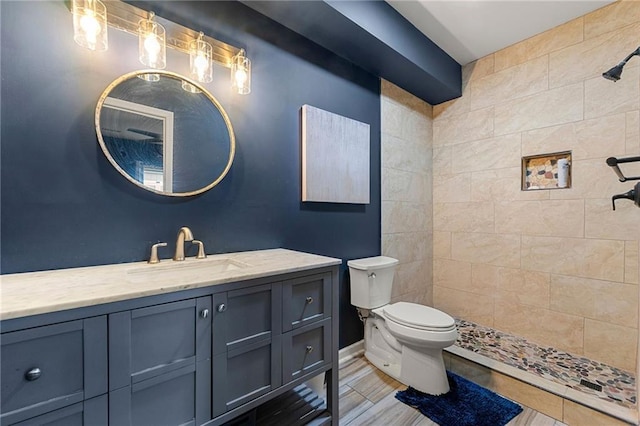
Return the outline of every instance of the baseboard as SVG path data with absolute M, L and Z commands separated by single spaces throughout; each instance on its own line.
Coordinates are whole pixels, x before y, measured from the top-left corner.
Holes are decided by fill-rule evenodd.
M 346 347 L 339 350 L 339 364 L 340 366 L 346 362 L 347 362 L 354 358 L 362 356 L 364 353 L 364 339 L 354 343 Z

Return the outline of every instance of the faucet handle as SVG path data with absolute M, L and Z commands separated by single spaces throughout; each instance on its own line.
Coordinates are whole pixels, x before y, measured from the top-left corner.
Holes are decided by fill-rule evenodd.
M 167 242 L 158 242 L 160 243 L 153 244 L 151 248 L 151 252 L 150 257 L 148 261 L 149 264 L 155 264 L 160 262 L 157 251 L 158 251 L 158 247 L 163 247 L 167 246 Z
M 196 259 L 203 259 L 207 257 L 204 250 L 204 245 L 202 241 L 193 239 L 192 242 L 193 244 L 197 244 L 198 246 L 198 254 L 196 255 Z

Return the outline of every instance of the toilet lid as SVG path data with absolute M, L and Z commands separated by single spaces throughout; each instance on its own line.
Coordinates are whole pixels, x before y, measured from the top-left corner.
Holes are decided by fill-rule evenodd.
M 447 314 L 436 309 L 426 306 L 412 303 L 402 302 L 398 302 L 384 307 L 384 313 L 388 319 L 409 327 L 433 331 L 448 331 L 455 328 L 455 320 Z

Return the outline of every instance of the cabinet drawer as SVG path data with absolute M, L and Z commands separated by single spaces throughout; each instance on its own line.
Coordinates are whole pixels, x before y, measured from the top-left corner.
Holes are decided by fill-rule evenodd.
M 297 329 L 283 335 L 283 383 L 287 383 L 324 366 L 330 363 L 332 359 L 331 352 L 331 318 L 312 324 Z
M 37 416 L 106 392 L 107 376 L 106 317 L 97 317 L 2 334 L 2 362 L 1 407 L 0 424 L 12 424 Z
M 323 320 L 331 316 L 330 305 L 331 307 L 331 273 L 326 273 L 309 276 L 283 282 L 283 330 L 284 332 L 304 326 L 310 323 Z

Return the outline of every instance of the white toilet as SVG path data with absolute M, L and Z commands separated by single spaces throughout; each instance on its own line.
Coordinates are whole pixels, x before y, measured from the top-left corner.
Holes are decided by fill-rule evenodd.
M 383 256 L 348 261 L 350 273 L 351 304 L 356 306 L 365 324 L 364 339 L 366 358 L 379 369 L 401 382 L 425 393 L 437 395 L 449 392 L 449 387 L 441 350 L 452 345 L 458 337 L 454 319 L 445 313 L 433 308 L 412 303 L 401 302 L 390 304 L 394 272 L 399 260 Z

